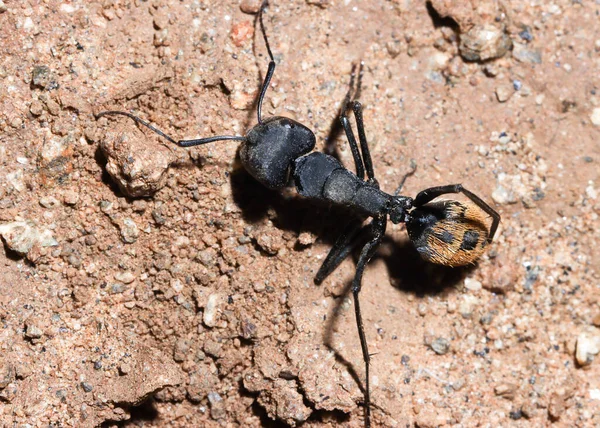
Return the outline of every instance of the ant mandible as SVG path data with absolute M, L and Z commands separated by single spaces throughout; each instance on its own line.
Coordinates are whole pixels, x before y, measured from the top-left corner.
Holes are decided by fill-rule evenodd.
M 340 205 L 362 218 L 372 218 L 366 226 L 352 222 L 336 241 L 316 275 L 314 283 L 319 284 L 353 251 L 359 234 L 366 234 L 368 238 L 360 253 L 351 287 L 354 299 L 355 314 L 365 367 L 364 405 L 365 409 L 365 426 L 370 427 L 370 397 L 369 370 L 370 356 L 364 330 L 359 300 L 364 269 L 378 248 L 385 234 L 388 217 L 394 224 L 405 223 L 408 235 L 423 259 L 436 264 L 455 267 L 474 263 L 483 253 L 493 238 L 500 221 L 500 215 L 480 198 L 459 184 L 433 187 L 422 191 L 414 198 L 398 195 L 401 185 L 393 195 L 381 190 L 376 179 L 364 127 L 361 103 L 351 97 L 354 75 L 340 115 L 340 120 L 349 144 L 357 173 L 350 172 L 336 158 L 320 152 L 312 152 L 316 143 L 315 135 L 309 128 L 289 118 L 278 116 L 262 119 L 262 105 L 276 66 L 263 23 L 263 13 L 269 3 L 265 0 L 260 7 L 258 19 L 270 61 L 260 92 L 257 105 L 257 124 L 244 136 L 218 136 L 188 140 L 176 140 L 133 114 L 120 111 L 103 111 L 96 116 L 123 115 L 148 128 L 172 143 L 182 147 L 197 146 L 217 141 L 234 140 L 241 142 L 240 156 L 243 167 L 261 184 L 271 189 L 281 189 L 288 185 L 291 174 L 299 194 L 304 197 Z M 452 200 L 432 201 L 442 194 L 464 194 L 474 204 Z M 350 109 L 354 115 L 358 133 L 358 144 L 348 118 Z M 484 213 L 492 217 L 492 223 L 488 229 Z

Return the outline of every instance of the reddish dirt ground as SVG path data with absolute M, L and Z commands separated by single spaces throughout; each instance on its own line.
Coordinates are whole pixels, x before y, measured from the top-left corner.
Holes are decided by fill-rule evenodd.
M 175 147 L 125 118 L 94 118 L 105 109 L 131 110 L 177 138 L 244 133 L 256 123 L 254 101 L 267 66 L 266 48 L 254 25 L 257 1 L 107 0 L 103 1 L 1 0 L 0 5 L 0 287 L 0 425 L 76 427 L 303 426 L 307 427 L 364 426 L 360 381 L 365 373 L 348 289 L 357 258 L 347 260 L 319 287 L 312 278 L 349 217 L 345 211 L 300 199 L 292 189 L 274 193 L 263 188 L 240 167 L 237 142 L 220 142 L 187 150 Z M 490 250 L 471 268 L 450 270 L 422 263 L 406 237 L 404 225 L 389 225 L 385 242 L 366 270 L 361 303 L 372 359 L 373 426 L 600 426 L 600 219 L 600 2 L 589 0 L 463 2 L 407 0 L 272 0 L 264 18 L 277 66 L 263 114 L 290 116 L 313 129 L 317 137 L 317 150 L 334 153 L 349 167 L 353 159 L 336 121 L 354 63 L 364 61 L 361 100 L 377 176 L 383 189 L 392 192 L 414 162 L 418 170 L 407 180 L 402 193 L 412 196 L 428 186 L 461 182 L 500 211 L 503 220 Z

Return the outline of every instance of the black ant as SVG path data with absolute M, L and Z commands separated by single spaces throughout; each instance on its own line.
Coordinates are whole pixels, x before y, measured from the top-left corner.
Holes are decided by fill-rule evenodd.
M 315 135 L 309 128 L 289 118 L 276 116 L 263 120 L 261 112 L 263 101 L 276 66 L 263 23 L 263 12 L 269 3 L 265 0 L 260 7 L 258 19 L 270 60 L 267 73 L 263 82 L 257 104 L 257 124 L 244 136 L 217 136 L 188 140 L 176 140 L 138 117 L 123 111 L 103 111 L 96 116 L 125 115 L 180 147 L 188 147 L 226 140 L 241 141 L 240 156 L 243 166 L 261 184 L 271 189 L 281 189 L 288 185 L 291 175 L 300 196 L 342 205 L 353 214 L 372 219 L 368 225 L 353 223 L 339 236 L 316 275 L 315 283 L 320 284 L 352 251 L 360 233 L 367 234 L 368 240 L 361 250 L 352 284 L 356 320 L 365 366 L 365 386 L 364 390 L 365 426 L 370 427 L 369 353 L 362 320 L 359 299 L 364 269 L 378 248 L 385 234 L 388 217 L 394 224 L 405 223 L 408 235 L 423 259 L 436 264 L 455 267 L 474 263 L 483 253 L 493 238 L 500 221 L 500 215 L 480 198 L 459 184 L 434 187 L 422 191 L 414 198 L 398 195 L 401 187 L 392 195 L 381 190 L 375 176 L 365 132 L 360 101 L 352 100 L 349 91 L 340 115 L 340 120 L 350 146 L 357 173 L 350 172 L 334 157 L 318 152 L 312 152 L 316 143 Z M 431 201 L 442 195 L 462 193 L 475 204 L 449 200 Z M 348 118 L 349 109 L 354 113 L 358 134 L 358 144 Z M 492 217 L 492 224 L 488 228 L 484 213 Z

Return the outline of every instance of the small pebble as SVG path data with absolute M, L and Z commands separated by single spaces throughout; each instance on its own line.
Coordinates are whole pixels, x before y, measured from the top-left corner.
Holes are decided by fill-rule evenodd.
M 0 1 L 0 13 L 3 13 L 7 11 L 7 7 L 3 1 L 1 0 Z
M 580 366 L 585 366 L 590 365 L 594 361 L 594 357 L 600 352 L 600 333 L 596 334 L 592 334 L 587 332 L 583 332 L 578 336 L 577 341 L 575 355 L 577 362 Z
M 23 255 L 27 255 L 34 245 L 39 243 L 41 247 L 46 247 L 57 246 L 58 242 L 53 238 L 51 232 L 46 229 L 39 229 L 36 224 L 30 221 L 16 221 L 18 222 L 7 223 L 0 225 L 0 234 L 4 239 L 8 247 L 12 250 Z
M 518 409 L 510 412 L 509 413 L 509 417 L 513 420 L 518 420 L 522 418 L 523 416 L 522 410 Z
M 309 246 L 313 244 L 316 240 L 316 235 L 312 233 L 308 232 L 303 232 L 299 234 L 298 239 L 298 244 L 302 245 L 303 246 Z
M 65 204 L 71 206 L 76 205 L 79 200 L 79 194 L 76 192 L 72 190 L 67 190 L 63 196 L 63 200 Z
M 120 283 L 113 283 L 108 289 L 108 293 L 112 295 L 116 294 L 120 294 L 124 292 L 127 288 L 124 284 Z
M 136 224 L 133 220 L 129 218 L 125 218 L 122 222 L 120 229 L 121 235 L 123 242 L 128 243 L 132 243 L 136 242 L 139 235 L 139 230 Z
M 538 49 L 529 49 L 526 45 L 518 43 L 514 43 L 513 48 L 512 54 L 515 59 L 521 62 L 533 64 L 541 64 L 542 62 L 541 51 Z
M 133 282 L 135 279 L 135 275 L 134 277 L 133 273 L 126 271 L 128 272 L 120 272 L 116 274 L 115 275 L 115 280 L 119 281 L 125 284 L 129 284 Z
M 15 371 L 13 366 L 6 362 L 2 361 L 0 364 L 0 390 L 4 389 L 4 388 L 14 380 L 15 376 Z
M 459 47 L 460 55 L 465 59 L 469 61 L 483 61 L 504 56 L 508 50 L 512 47 L 512 39 L 506 34 L 505 30 L 496 26 L 487 24 L 475 25 L 466 32 L 461 34 Z
M 437 338 L 430 343 L 430 347 L 436 354 L 440 355 L 444 355 L 449 351 L 450 345 L 447 339 L 443 338 Z
M 492 198 L 496 203 L 501 205 L 504 204 L 512 204 L 517 202 L 517 201 L 513 193 L 508 190 L 499 184 L 492 194 Z
M 546 95 L 540 94 L 535 97 L 535 101 L 536 105 L 542 105 L 544 101 Z
M 467 319 L 471 317 L 475 308 L 480 301 L 475 296 L 469 295 L 463 295 L 463 299 L 459 305 L 459 312 L 463 318 Z
M 496 88 L 495 93 L 498 101 L 502 103 L 503 103 L 509 100 L 513 94 L 515 90 L 511 87 L 506 85 L 501 85 Z
M 215 327 L 217 319 L 218 304 L 220 303 L 220 296 L 217 294 L 211 294 L 208 298 L 207 304 L 204 309 L 203 317 L 203 321 L 205 325 L 209 327 Z
M 522 87 L 523 86 L 521 81 L 517 79 L 516 79 L 512 81 L 513 85 L 513 89 L 516 91 L 519 91 Z
M 123 375 L 125 375 L 131 372 L 131 365 L 128 363 L 124 363 L 119 366 L 119 372 Z
M 483 69 L 485 74 L 489 77 L 496 77 L 499 73 L 499 69 L 497 65 L 492 63 L 490 63 L 485 65 Z
M 590 118 L 591 122 L 596 126 L 600 126 L 600 108 L 595 108 L 590 116 Z
M 244 318 L 241 322 L 241 335 L 243 338 L 248 340 L 256 337 L 257 330 L 257 326 L 249 320 Z
M 30 113 L 35 116 L 39 116 L 43 113 L 44 109 L 43 108 L 43 104 L 38 100 L 34 100 L 31 102 L 30 109 Z
M 495 394 L 504 398 L 510 399 L 514 398 L 515 393 L 517 389 L 516 385 L 515 385 L 511 383 L 502 383 L 498 385 L 494 388 L 494 390 Z
M 528 42 L 532 41 L 533 39 L 533 35 L 532 35 L 527 28 L 519 33 L 519 36 L 524 40 Z
M 208 398 L 211 408 L 211 417 L 214 419 L 221 419 L 225 417 L 226 413 L 225 404 L 221 396 L 216 392 L 208 392 Z
M 401 41 L 396 39 L 394 39 L 387 42 L 386 47 L 389 54 L 392 58 L 396 58 L 402 51 L 403 45 Z
M 2 390 L 0 390 L 0 401 L 8 403 L 12 402 L 16 396 L 18 392 L 17 385 L 15 382 L 13 382 L 9 384 Z
M 170 149 L 163 145 L 151 144 L 140 130 L 133 127 L 124 128 L 113 123 L 100 143 L 100 147 L 107 159 L 106 170 L 125 195 L 131 197 L 141 197 L 151 195 L 165 186 L 170 163 L 174 160 L 175 156 Z
M 25 336 L 30 339 L 35 339 L 39 338 L 43 335 L 43 331 L 40 328 L 33 324 L 28 324 L 26 327 Z
M 41 206 L 45 208 L 52 209 L 60 205 L 60 202 L 55 198 L 51 196 L 46 196 L 48 197 L 44 197 L 40 198 L 39 202 Z
M 93 390 L 93 386 L 90 383 L 86 382 L 81 382 L 81 385 L 84 391 L 89 393 L 90 392 Z
M 58 88 L 58 84 L 55 80 L 50 68 L 44 65 L 39 66 L 35 66 L 32 73 L 32 83 L 33 85 L 43 89 L 50 90 Z
M 471 278 L 466 278 L 464 281 L 465 288 L 471 291 L 477 291 L 481 289 L 482 288 L 482 284 L 481 282 Z
M 259 12 L 261 4 L 261 0 L 242 0 L 240 4 L 240 10 L 245 13 L 250 14 L 255 14 Z

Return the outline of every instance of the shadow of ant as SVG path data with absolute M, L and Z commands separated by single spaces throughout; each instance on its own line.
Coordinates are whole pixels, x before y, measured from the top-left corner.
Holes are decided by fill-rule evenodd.
M 129 407 L 131 418 L 125 421 L 117 421 L 109 420 L 105 421 L 100 425 L 102 428 L 115 427 L 136 426 L 136 425 L 140 426 L 146 423 L 150 423 L 158 421 L 160 417 L 160 414 L 157 408 L 153 397 L 151 397 L 134 406 Z
M 418 298 L 446 294 L 464 280 L 468 273 L 474 269 L 475 265 L 455 268 L 433 264 L 423 260 L 407 238 L 399 241 L 386 235 L 377 254 L 372 258 L 370 263 L 376 259 L 383 259 L 388 271 L 391 286 L 401 291 L 415 294 Z M 324 343 L 334 354 L 337 362 L 345 367 L 364 394 L 364 388 L 363 382 L 352 363 L 346 359 L 336 347 L 334 339 L 334 333 L 341 314 L 341 306 L 352 293 L 352 280 L 348 280 L 341 294 L 336 299 L 324 330 Z M 358 259 L 358 254 L 355 250 L 352 255 L 355 263 Z M 376 403 L 372 402 L 371 405 L 377 407 Z

